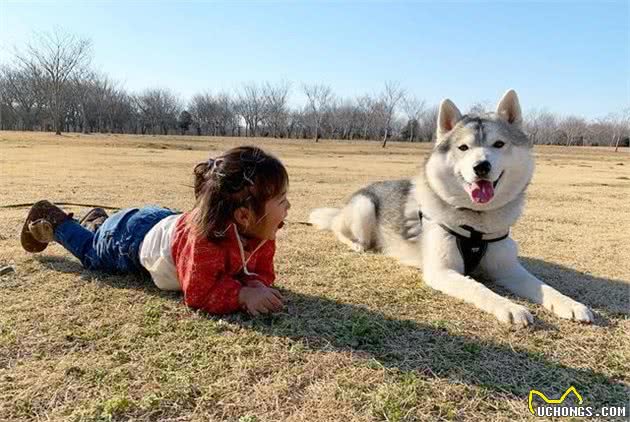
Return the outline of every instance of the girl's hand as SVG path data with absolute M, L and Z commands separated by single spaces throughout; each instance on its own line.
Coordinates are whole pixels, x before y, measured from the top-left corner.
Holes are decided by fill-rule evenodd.
M 282 310 L 284 297 L 276 290 L 263 285 L 261 286 L 253 287 L 243 286 L 239 293 L 239 303 L 243 307 L 253 316 L 257 316 L 260 314 L 264 314 L 276 312 Z

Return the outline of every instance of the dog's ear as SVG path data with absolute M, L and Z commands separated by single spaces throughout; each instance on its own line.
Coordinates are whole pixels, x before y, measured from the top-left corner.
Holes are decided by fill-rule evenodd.
M 518 126 L 520 126 L 522 122 L 522 115 L 518 97 L 516 93 L 513 89 L 509 89 L 503 96 L 499 102 L 497 106 L 496 112 L 499 117 L 511 124 Z
M 452 130 L 457 123 L 462 117 L 461 113 L 454 103 L 449 99 L 444 99 L 441 103 L 439 108 L 438 121 L 438 137 L 447 133 Z

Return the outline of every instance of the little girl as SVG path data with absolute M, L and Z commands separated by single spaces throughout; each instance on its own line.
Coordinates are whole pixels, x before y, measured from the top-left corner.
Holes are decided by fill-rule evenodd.
M 85 268 L 113 273 L 137 273 L 147 270 L 157 287 L 164 290 L 181 290 L 184 294 L 184 301 L 188 306 L 214 314 L 226 314 L 242 309 L 254 315 L 280 311 L 283 306 L 283 298 L 277 290 L 270 288 L 276 278 L 273 263 L 276 233 L 284 224 L 290 205 L 287 199 L 288 175 L 284 166 L 278 159 L 255 147 L 244 146 L 231 149 L 222 156 L 197 165 L 194 171 L 195 206 L 191 211 L 181 214 L 166 208 L 152 207 L 124 209 L 108 217 L 102 209 L 94 209 L 79 222 L 49 201 L 39 201 L 31 208 L 21 232 L 21 244 L 27 252 L 42 252 L 53 239 L 79 259 Z

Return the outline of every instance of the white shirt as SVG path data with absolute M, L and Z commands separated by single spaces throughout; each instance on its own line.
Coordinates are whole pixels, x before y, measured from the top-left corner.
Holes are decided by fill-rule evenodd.
M 156 286 L 162 290 L 180 291 L 181 290 L 171 252 L 172 241 L 176 225 L 183 214 L 175 214 L 163 219 L 154 226 L 145 236 L 139 250 L 139 259 L 141 264 L 150 274 Z

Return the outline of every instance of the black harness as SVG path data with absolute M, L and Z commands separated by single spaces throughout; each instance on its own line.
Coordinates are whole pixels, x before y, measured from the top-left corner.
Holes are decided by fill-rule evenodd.
M 455 237 L 457 246 L 464 263 L 464 275 L 470 275 L 478 266 L 485 254 L 489 243 L 501 241 L 509 236 L 509 229 L 504 235 L 488 238 L 487 234 L 480 232 L 469 226 L 465 225 L 459 226 L 459 231 L 456 231 L 441 223 L 435 222 L 444 230 Z M 426 220 L 430 220 L 427 216 L 423 215 L 419 209 L 418 214 L 421 223 L 423 218 Z

